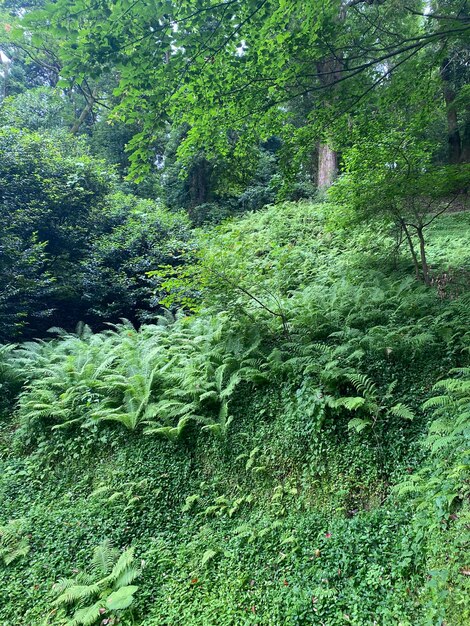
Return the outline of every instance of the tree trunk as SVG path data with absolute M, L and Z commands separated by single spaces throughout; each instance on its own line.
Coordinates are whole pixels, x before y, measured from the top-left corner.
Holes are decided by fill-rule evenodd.
M 460 162 L 461 156 L 461 140 L 458 125 L 458 120 L 455 102 L 456 95 L 451 83 L 451 67 L 449 59 L 444 59 L 441 65 L 441 77 L 443 84 L 443 93 L 446 107 L 448 142 L 448 159 L 450 164 L 456 164 Z
M 338 174 L 337 152 L 332 149 L 325 143 L 319 143 L 318 173 L 317 184 L 319 189 L 326 189 L 331 186 Z
M 416 279 L 419 280 L 420 278 L 420 271 L 418 259 L 416 253 L 412 239 L 406 224 L 403 220 L 400 220 L 403 230 L 405 234 L 412 257 L 415 270 Z
M 85 106 L 80 115 L 75 121 L 70 130 L 72 135 L 76 135 L 79 131 L 82 125 L 87 119 L 91 113 L 93 109 L 97 95 L 96 90 L 93 90 L 86 102 Z
M 205 157 L 199 157 L 197 161 L 194 164 L 191 173 L 189 188 L 190 204 L 191 208 L 208 202 L 209 198 L 209 181 L 210 171 L 209 164 Z
M 338 174 L 338 156 L 336 151 L 332 149 L 328 142 L 325 139 L 319 143 L 318 156 L 318 172 L 317 185 L 319 189 L 326 189 L 331 186 Z M 329 56 L 316 63 L 320 83 L 324 87 L 327 94 L 324 100 L 324 107 L 331 106 L 331 102 L 334 97 L 334 91 L 336 82 L 341 78 L 342 72 L 342 62 L 337 56 Z
M 418 228 L 417 233 L 419 240 L 420 246 L 420 250 L 421 266 L 423 274 L 423 278 L 426 285 L 429 286 L 431 285 L 431 280 L 429 271 L 429 267 L 427 261 L 425 246 L 425 242 L 422 228 Z
M 461 140 L 461 146 L 460 163 L 470 163 L 470 106 L 466 112 L 464 125 Z
M 3 76 L 4 80 L 3 81 L 2 100 L 6 98 L 8 94 L 8 81 L 11 61 L 0 49 L 0 63 L 3 67 Z

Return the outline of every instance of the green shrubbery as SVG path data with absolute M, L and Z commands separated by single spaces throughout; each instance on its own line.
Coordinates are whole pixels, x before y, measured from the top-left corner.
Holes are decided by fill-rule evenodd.
M 2 290 L 0 297 L 0 341 L 5 342 L 23 338 L 44 337 L 49 326 L 57 325 L 71 330 L 80 319 L 101 327 L 105 321 L 119 321 L 120 317 L 126 316 L 135 320 L 155 317 L 159 308 L 159 298 L 152 281 L 145 273 L 161 265 L 178 266 L 190 256 L 193 244 L 189 220 L 185 214 L 165 210 L 159 202 L 143 199 L 120 191 L 116 173 L 107 163 L 92 157 L 86 143 L 73 138 L 60 129 L 47 132 L 3 127 L 0 132 L 0 226 L 2 233 L 0 248 L 0 275 Z
M 18 617 L 31 624 L 61 623 L 53 584 L 63 577 L 81 585 L 73 570 L 85 571 L 93 547 L 105 540 L 124 551 L 132 547 L 145 566 L 129 593 L 129 608 L 120 618 L 123 624 L 171 625 L 308 624 L 436 624 L 445 619 L 453 626 L 464 625 L 468 617 L 465 529 L 468 522 L 468 295 L 453 294 L 450 299 L 404 275 L 400 258 L 395 269 L 377 253 L 394 244 L 385 233 L 329 231 L 331 207 L 285 204 L 202 233 L 193 264 L 159 280 L 170 304 L 183 300 L 199 313 L 191 315 L 165 313 L 156 324 L 136 328 L 127 321 L 95 335 L 84 325 L 74 334 L 56 330 L 51 339 L 2 350 L 0 374 L 11 395 L 23 383 L 1 444 L 0 525 L 21 518 L 29 550 L 0 570 L 0 580 L 9 600 L 0 604 L 0 624 Z M 112 619 L 105 602 L 118 588 L 104 585 L 79 593 L 69 609 L 91 608 L 89 625 Z

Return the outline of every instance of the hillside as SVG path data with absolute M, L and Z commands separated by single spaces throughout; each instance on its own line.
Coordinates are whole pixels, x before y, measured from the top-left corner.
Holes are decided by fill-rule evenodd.
M 0 352 L 1 414 L 0 447 L 0 624 L 50 625 L 233 626 L 343 625 L 462 626 L 470 621 L 468 550 L 470 515 L 468 493 L 470 394 L 470 212 L 443 214 L 429 229 L 427 250 L 435 282 L 429 288 L 414 279 L 411 259 L 384 223 L 340 224 L 344 211 L 332 204 L 300 202 L 276 205 L 197 233 L 198 256 L 179 271 L 158 269 L 172 311 L 184 305 L 187 315 L 168 313 L 137 329 L 127 321 L 96 334 L 82 325 L 75 334 L 55 329 L 48 340 L 3 347 Z

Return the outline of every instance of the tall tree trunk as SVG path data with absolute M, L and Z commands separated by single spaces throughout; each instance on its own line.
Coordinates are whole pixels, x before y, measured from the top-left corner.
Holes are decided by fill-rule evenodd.
M 446 107 L 448 142 L 448 159 L 450 164 L 456 164 L 460 162 L 461 156 L 461 141 L 458 123 L 457 110 L 455 104 L 456 95 L 451 82 L 452 75 L 451 68 L 451 61 L 447 58 L 442 61 L 440 72 L 443 85 L 443 93 Z
M 200 156 L 194 164 L 192 168 L 189 186 L 189 192 L 190 206 L 193 207 L 206 203 L 209 199 L 210 183 L 209 185 L 210 171 L 209 163 L 204 156 Z
M 338 174 L 338 163 L 337 152 L 331 148 L 325 143 L 319 143 L 318 173 L 317 184 L 319 189 L 326 189 L 331 186 Z
M 413 261 L 414 266 L 415 270 L 416 279 L 419 280 L 420 278 L 420 269 L 418 260 L 411 235 L 405 222 L 403 219 L 400 219 L 400 223 L 407 240 Z
M 6 98 L 8 94 L 8 83 L 11 61 L 0 49 L 0 62 L 3 67 L 3 78 L 4 78 L 3 82 L 2 99 Z
M 318 174 L 317 185 L 319 189 L 326 189 L 331 186 L 338 174 L 338 157 L 337 153 L 330 144 L 326 136 L 319 144 L 318 155 Z M 342 73 L 342 66 L 341 59 L 336 56 L 331 55 L 317 62 L 317 70 L 320 83 L 324 88 L 326 92 L 326 96 L 324 100 L 324 106 L 328 108 L 334 96 L 334 86 L 341 77 Z M 341 14 L 339 19 L 344 19 Z

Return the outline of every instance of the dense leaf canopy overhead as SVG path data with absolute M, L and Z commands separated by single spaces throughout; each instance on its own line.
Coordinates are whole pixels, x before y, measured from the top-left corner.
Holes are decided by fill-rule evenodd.
M 112 103 L 115 118 L 137 123 L 141 130 L 130 143 L 135 171 L 149 168 L 148 150 L 162 126 L 167 121 L 187 122 L 191 128 L 179 153 L 186 157 L 199 147 L 225 154 L 235 147 L 239 150 L 255 138 L 267 138 L 275 134 L 305 142 L 306 138 L 329 139 L 333 127 L 343 126 L 377 89 L 386 91 L 391 78 L 404 72 L 410 93 L 420 88 L 422 81 L 432 80 L 446 55 L 466 48 L 470 33 L 468 10 L 465 2 L 454 0 L 429 4 L 418 0 L 362 1 L 324 0 L 190 0 L 179 2 L 148 0 L 107 0 L 100 2 L 81 0 L 59 0 L 33 12 L 21 24 L 35 52 L 47 49 L 60 64 L 60 85 L 89 83 L 108 73 L 113 74 L 117 80 Z M 299 130 L 295 112 L 300 109 L 306 113 Z

